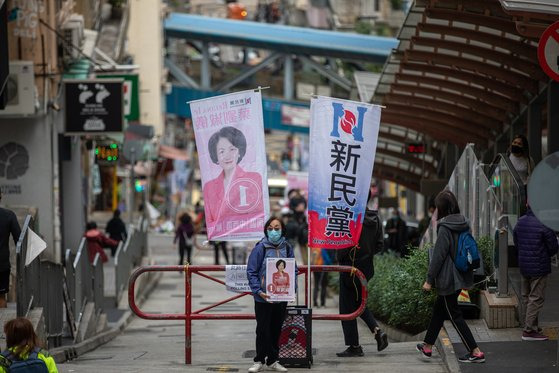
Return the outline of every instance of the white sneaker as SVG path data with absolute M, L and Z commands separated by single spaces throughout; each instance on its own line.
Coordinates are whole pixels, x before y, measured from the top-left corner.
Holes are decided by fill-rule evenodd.
M 288 369 L 282 366 L 279 362 L 280 361 L 277 361 L 271 365 L 268 366 L 268 369 L 273 371 L 282 372 L 287 372 L 288 370 Z
M 259 372 L 263 370 L 264 370 L 264 365 L 260 362 L 255 362 L 252 367 L 251 366 L 248 370 L 249 373 L 254 373 Z

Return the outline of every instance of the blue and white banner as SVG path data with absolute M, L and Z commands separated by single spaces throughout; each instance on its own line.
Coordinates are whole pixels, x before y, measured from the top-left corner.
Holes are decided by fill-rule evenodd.
M 331 249 L 340 249 L 357 245 L 361 231 L 372 174 L 377 144 L 381 112 L 380 106 L 319 96 L 311 101 L 309 196 L 308 214 L 309 218 L 309 246 Z

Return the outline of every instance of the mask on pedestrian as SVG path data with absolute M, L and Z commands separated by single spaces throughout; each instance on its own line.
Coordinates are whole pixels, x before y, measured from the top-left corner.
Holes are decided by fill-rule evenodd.
M 517 145 L 511 145 L 511 152 L 514 154 L 521 154 L 523 151 L 522 147 Z
M 268 240 L 274 244 L 276 244 L 280 242 L 282 235 L 281 237 L 282 232 L 281 229 L 279 230 L 274 230 L 268 231 Z

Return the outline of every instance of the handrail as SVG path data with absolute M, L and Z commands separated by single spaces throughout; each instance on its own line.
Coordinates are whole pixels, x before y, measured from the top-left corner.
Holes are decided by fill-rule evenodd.
M 146 266 L 137 268 L 131 275 L 129 280 L 128 297 L 129 305 L 132 311 L 140 318 L 151 320 L 185 320 L 185 364 L 191 364 L 191 351 L 192 347 L 191 328 L 191 324 L 192 320 L 244 320 L 255 319 L 255 314 L 202 314 L 202 312 L 252 293 L 245 292 L 229 298 L 214 305 L 206 307 L 200 310 L 192 311 L 191 298 L 192 286 L 192 274 L 194 273 L 220 283 L 224 282 L 210 277 L 202 272 L 223 271 L 227 268 L 223 265 L 189 266 L 168 266 L 158 265 L 154 266 Z M 135 283 L 139 276 L 147 272 L 185 272 L 185 312 L 182 314 L 163 314 L 145 313 L 138 308 L 135 301 Z M 359 279 L 361 286 L 362 299 L 358 309 L 349 314 L 312 314 L 312 320 L 338 320 L 347 321 L 352 320 L 361 315 L 365 308 L 368 295 L 367 285 L 367 281 L 363 273 L 359 270 L 353 267 L 347 266 L 337 266 L 313 265 L 309 267 L 311 272 L 346 272 L 353 273 Z M 298 268 L 298 274 L 302 274 L 309 275 L 307 266 Z M 305 287 L 309 283 L 305 280 Z

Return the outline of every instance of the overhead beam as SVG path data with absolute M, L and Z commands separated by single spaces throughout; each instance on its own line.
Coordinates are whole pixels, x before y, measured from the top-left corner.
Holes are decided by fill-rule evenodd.
M 268 56 L 258 64 L 242 72 L 230 80 L 222 83 L 214 87 L 213 90 L 218 91 L 227 91 L 236 85 L 253 75 L 257 72 L 268 66 L 284 54 L 278 52 L 274 52 Z
M 164 58 L 164 63 L 165 67 L 169 69 L 169 71 L 174 78 L 178 80 L 179 83 L 188 87 L 196 89 L 201 89 L 198 83 L 184 72 L 181 68 L 168 58 Z
M 330 69 L 325 68 L 324 66 L 318 63 L 311 58 L 302 55 L 298 57 L 302 62 L 310 67 L 318 73 L 348 91 L 352 90 L 352 82 L 344 77 L 341 76 L 335 72 Z

